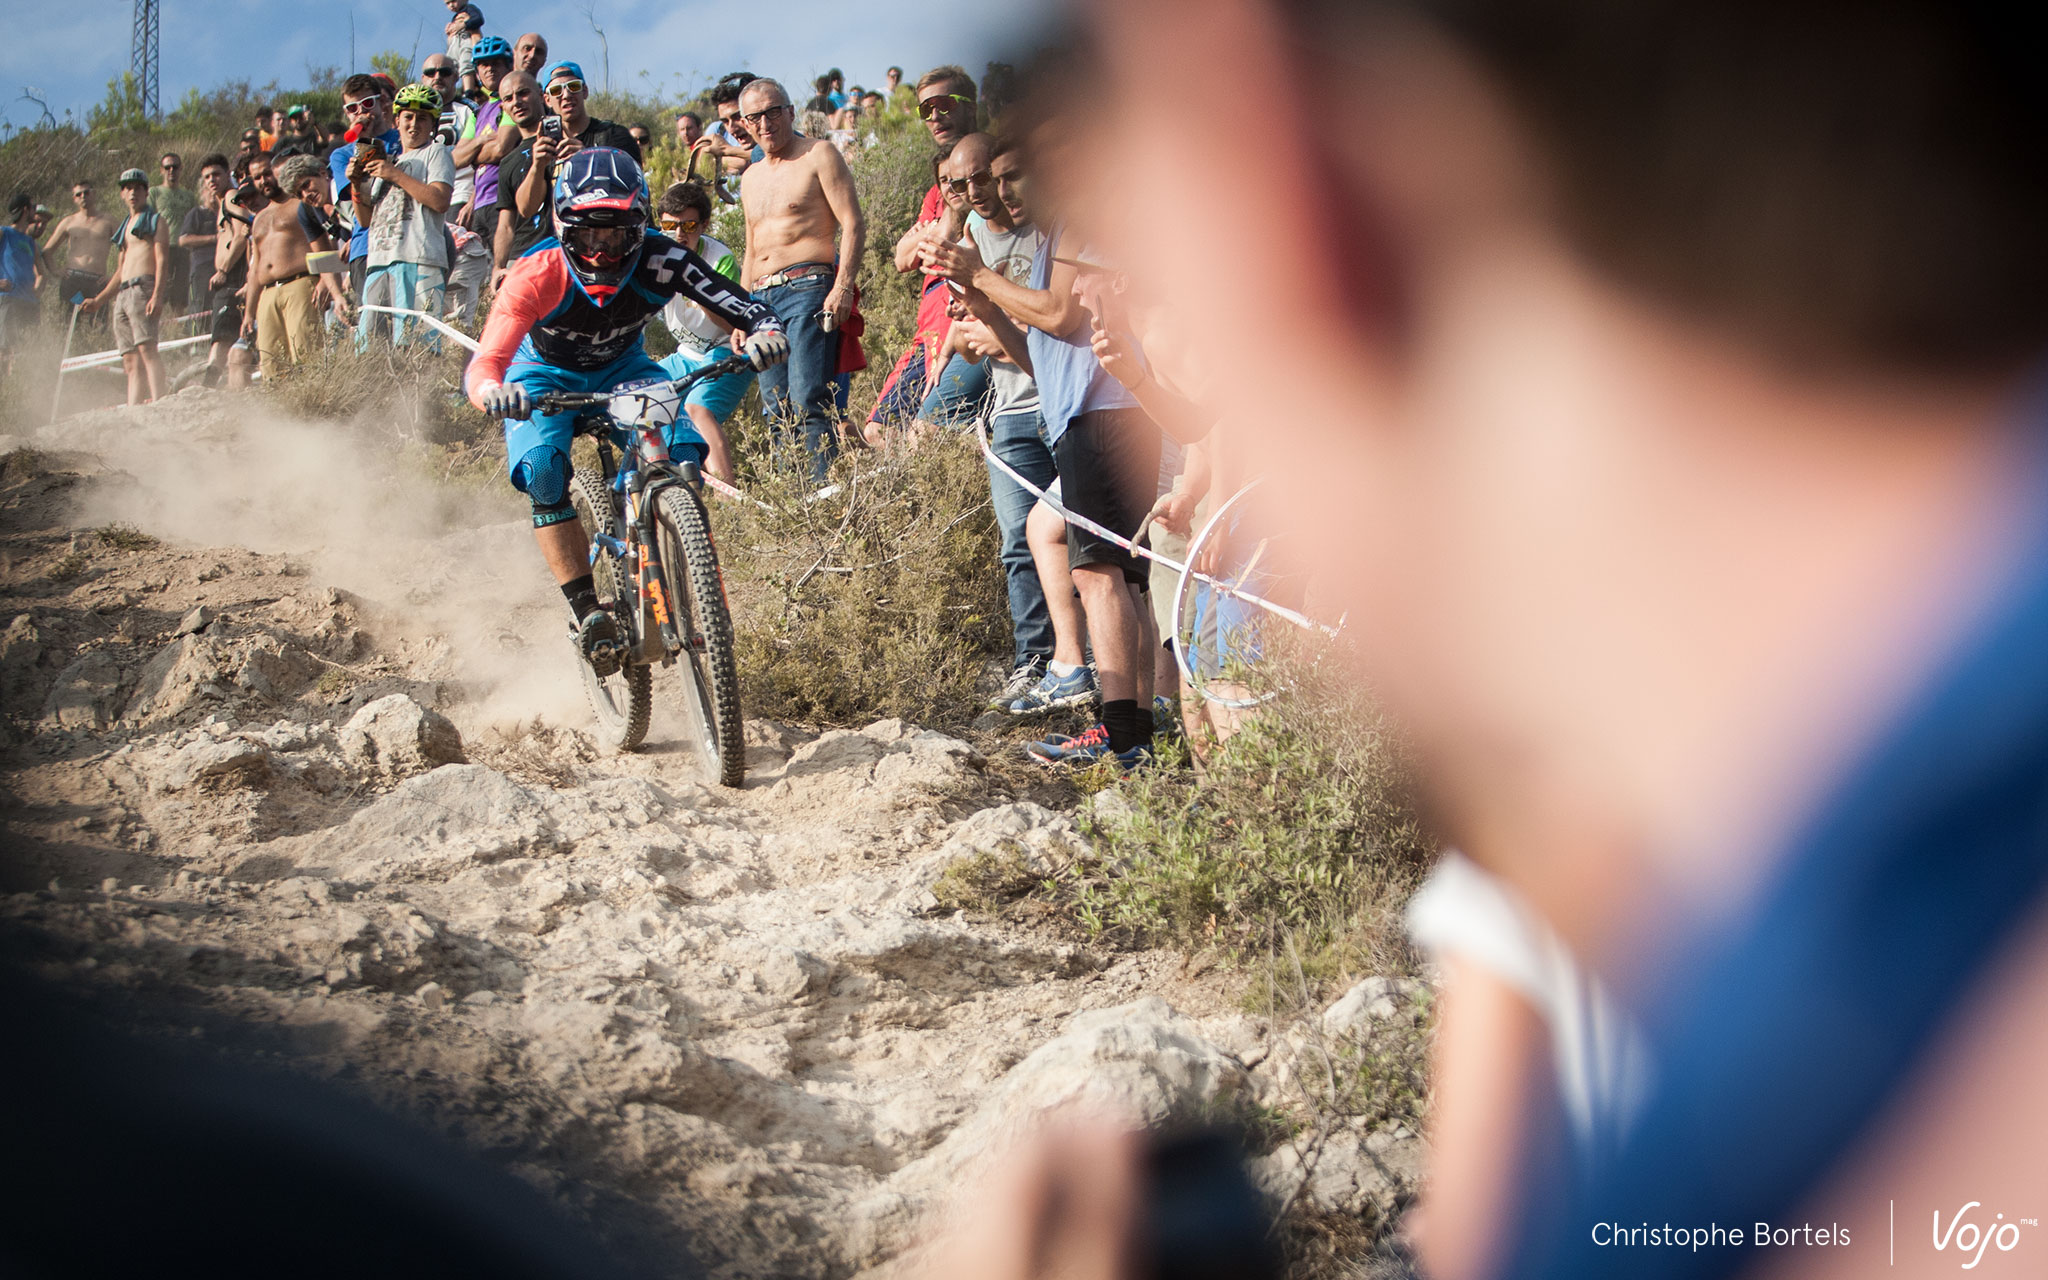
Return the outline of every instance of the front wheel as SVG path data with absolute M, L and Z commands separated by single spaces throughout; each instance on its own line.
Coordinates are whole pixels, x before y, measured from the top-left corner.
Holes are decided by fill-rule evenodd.
M 601 678 L 579 652 L 576 660 L 597 724 L 597 738 L 605 749 L 630 752 L 644 740 L 649 728 L 652 707 L 651 668 L 631 654 L 615 675 Z M 591 564 L 599 604 L 612 611 L 623 640 L 631 637 L 636 622 L 629 614 L 637 605 L 629 599 L 628 578 L 618 557 L 600 549 Z M 571 500 L 587 534 L 616 531 L 615 500 L 602 475 L 583 468 L 574 473 Z
M 661 489 L 655 512 L 663 577 L 685 645 L 681 667 L 685 707 L 693 742 L 703 758 L 707 774 L 724 786 L 739 787 L 744 777 L 744 728 L 739 698 L 734 633 L 706 512 L 696 493 L 681 484 Z

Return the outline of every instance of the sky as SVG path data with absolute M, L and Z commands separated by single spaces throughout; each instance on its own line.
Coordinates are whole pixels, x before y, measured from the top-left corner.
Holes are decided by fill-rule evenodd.
M 485 13 L 485 32 L 511 38 L 532 29 L 548 37 L 552 58 L 577 60 L 596 88 L 604 84 L 604 46 L 592 29 L 591 16 L 607 35 L 612 87 L 672 94 L 695 89 L 728 70 L 747 69 L 796 84 L 837 65 L 854 85 L 878 86 L 888 65 L 901 65 L 910 81 L 928 66 L 955 61 L 978 73 L 987 60 L 1013 50 L 1051 8 L 1052 0 L 733 0 L 721 4 L 700 0 L 474 0 Z M 441 47 L 448 10 L 440 0 L 343 0 L 308 5 L 300 0 L 160 0 L 160 102 L 169 112 L 191 87 L 206 89 L 229 80 L 305 84 L 310 66 L 366 71 L 372 54 L 393 48 L 421 58 Z M 104 97 L 108 81 L 128 68 L 133 9 L 129 0 L 68 0 L 59 7 L 30 0 L 0 0 L 0 8 L 14 11 L 0 55 L 0 119 L 18 128 L 35 125 L 42 109 L 20 95 L 33 91 L 60 119 L 68 108 L 80 119 Z

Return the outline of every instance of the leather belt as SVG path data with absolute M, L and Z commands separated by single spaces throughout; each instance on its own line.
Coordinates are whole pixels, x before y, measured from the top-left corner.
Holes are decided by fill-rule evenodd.
M 118 287 L 117 292 L 139 287 L 149 284 L 154 280 L 154 276 L 142 276 L 121 281 Z
M 260 287 L 259 291 L 288 284 L 309 277 L 311 273 L 303 269 L 295 273 L 267 282 Z
M 755 285 L 755 292 L 761 292 L 799 280 L 822 274 L 836 272 L 836 267 L 830 263 L 808 263 L 785 268 L 759 280 Z

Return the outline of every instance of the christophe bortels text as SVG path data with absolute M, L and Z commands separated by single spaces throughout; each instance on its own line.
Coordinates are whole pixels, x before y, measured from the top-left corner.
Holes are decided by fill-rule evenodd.
M 1796 1227 L 1774 1227 L 1760 1221 L 1749 1228 L 1712 1225 L 1697 1227 L 1639 1224 L 1632 1227 L 1610 1222 L 1597 1222 L 1591 1228 L 1592 1243 L 1597 1247 L 1664 1247 L 1692 1249 L 1734 1246 L 1845 1246 L 1851 1243 L 1848 1229 L 1836 1223 L 1821 1227 L 1806 1224 Z

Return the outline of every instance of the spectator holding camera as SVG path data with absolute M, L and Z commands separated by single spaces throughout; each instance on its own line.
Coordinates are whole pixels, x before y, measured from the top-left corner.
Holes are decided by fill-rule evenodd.
M 451 201 L 447 216 L 449 222 L 461 222 L 475 196 L 475 170 L 472 155 L 467 161 L 454 158 L 453 149 L 475 138 L 477 133 L 477 112 L 460 96 L 458 63 L 445 55 L 435 54 L 422 61 L 421 83 L 436 92 L 442 104 L 435 131 L 435 138 L 450 150 L 455 172 Z
M 378 156 L 365 167 L 371 182 L 354 184 L 353 196 L 357 222 L 368 229 L 368 269 L 362 299 L 365 304 L 440 313 L 451 263 L 444 219 L 452 199 L 454 168 L 449 147 L 437 137 L 443 103 L 434 89 L 416 83 L 398 91 L 395 119 L 401 147 L 398 156 Z M 388 333 L 403 346 L 412 323 L 410 317 L 390 317 L 365 309 L 358 324 L 358 344 L 364 344 L 372 333 Z
M 390 117 L 390 105 L 378 76 L 359 73 L 344 81 L 342 92 L 344 113 L 357 134 L 353 146 L 336 149 L 327 159 L 334 200 L 354 205 L 354 182 L 372 180 L 370 166 L 380 158 L 398 153 L 401 139 Z M 368 239 L 367 224 L 359 219 L 348 238 L 346 256 L 350 294 L 360 300 L 367 268 Z M 287 184 L 287 196 L 296 197 L 297 193 Z

